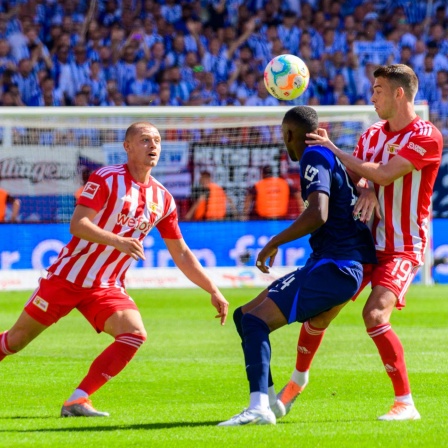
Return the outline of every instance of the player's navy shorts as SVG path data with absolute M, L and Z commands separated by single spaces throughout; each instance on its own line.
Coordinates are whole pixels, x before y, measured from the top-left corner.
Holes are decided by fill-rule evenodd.
M 355 295 L 361 285 L 363 274 L 362 264 L 353 260 L 309 259 L 305 266 L 274 281 L 268 288 L 268 297 L 274 301 L 290 324 L 294 322 L 304 322 L 310 318 L 330 309 L 347 301 Z

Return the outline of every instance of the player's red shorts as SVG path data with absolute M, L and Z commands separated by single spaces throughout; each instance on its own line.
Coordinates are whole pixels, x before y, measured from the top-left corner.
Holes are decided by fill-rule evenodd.
M 128 309 L 138 309 L 135 303 L 123 288 L 117 287 L 99 288 L 101 287 L 89 288 L 84 288 L 55 275 L 49 274 L 47 279 L 41 277 L 38 287 L 25 305 L 26 312 L 33 318 L 43 325 L 50 326 L 66 315 L 74 308 L 79 310 L 98 333 L 104 330 L 104 325 L 107 319 L 113 314 L 118 311 Z
M 398 300 L 396 306 L 399 310 L 405 306 L 405 295 L 417 272 L 420 264 L 405 253 L 383 254 L 377 252 L 378 264 L 370 264 L 364 265 L 363 276 L 363 280 L 360 289 L 353 299 L 354 301 L 367 284 L 371 283 L 372 288 L 379 285 L 391 290 L 396 296 Z

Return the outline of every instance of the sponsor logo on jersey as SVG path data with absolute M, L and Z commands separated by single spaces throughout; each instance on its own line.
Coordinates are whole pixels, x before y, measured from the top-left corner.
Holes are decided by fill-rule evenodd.
M 49 306 L 48 302 L 38 296 L 37 296 L 33 299 L 32 303 L 43 311 L 45 312 L 48 310 L 48 306 Z
M 305 170 L 305 176 L 304 174 L 305 179 L 306 179 L 311 182 L 313 181 L 315 176 L 319 173 L 319 170 L 316 168 L 310 165 L 308 165 Z
M 387 144 L 386 146 L 386 150 L 391 154 L 397 154 L 399 149 L 400 149 L 400 145 L 398 144 Z
M 145 234 L 146 234 L 152 229 L 152 224 L 141 216 L 137 218 L 127 215 L 121 214 L 123 213 L 118 213 L 116 223 L 124 227 L 125 226 L 138 230 Z
M 90 199 L 93 199 L 99 189 L 100 185 L 96 183 L 92 182 L 87 182 L 81 195 Z
M 413 142 L 409 142 L 407 146 L 411 149 L 415 151 L 421 155 L 422 156 L 424 156 L 426 152 L 426 150 L 420 146 L 416 144 Z

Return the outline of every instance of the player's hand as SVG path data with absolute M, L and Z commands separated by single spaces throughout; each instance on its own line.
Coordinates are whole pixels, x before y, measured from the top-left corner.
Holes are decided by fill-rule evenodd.
M 218 314 L 214 317 L 216 318 L 220 318 L 220 322 L 222 326 L 223 325 L 225 324 L 228 312 L 229 303 L 228 302 L 221 293 L 222 292 L 217 291 L 217 292 L 211 294 L 211 302 L 218 312 Z
M 318 128 L 316 132 L 312 133 L 307 133 L 305 143 L 309 145 L 320 145 L 326 147 L 336 154 L 339 149 L 329 138 L 327 132 L 324 128 Z
M 353 214 L 360 219 L 363 223 L 369 222 L 372 216 L 375 211 L 375 216 L 379 219 L 381 219 L 380 206 L 374 190 L 373 188 L 363 188 L 359 190 L 360 194 L 354 207 Z
M 276 256 L 278 252 L 278 247 L 269 242 L 259 253 L 257 257 L 256 265 L 259 270 L 264 273 L 269 273 L 269 269 L 273 266 Z M 270 260 L 266 265 L 268 259 Z
M 132 257 L 133 259 L 138 260 L 140 259 L 145 260 L 144 250 L 143 247 L 142 242 L 135 238 L 124 237 L 120 237 L 114 247 L 118 250 Z

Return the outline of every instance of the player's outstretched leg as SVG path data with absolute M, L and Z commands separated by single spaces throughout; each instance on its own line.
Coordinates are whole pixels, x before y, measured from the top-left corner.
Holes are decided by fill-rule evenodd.
M 377 418 L 383 421 L 419 420 L 421 417 L 414 404 L 410 390 L 410 386 L 404 356 L 404 351 L 401 342 L 396 334 L 391 327 L 390 323 L 386 323 L 367 329 L 367 332 L 377 347 L 386 371 L 392 382 L 395 394 L 394 403 L 389 412 Z
M 106 417 L 110 415 L 106 412 L 101 412 L 94 409 L 89 398 L 89 397 L 109 380 L 121 372 L 133 357 L 146 338 L 146 337 L 140 334 L 124 333 L 116 337 L 114 342 L 108 347 L 94 360 L 86 376 L 72 395 L 63 405 L 61 411 L 61 417 Z
M 271 372 L 271 369 L 269 369 L 268 380 L 268 392 L 269 404 L 276 418 L 282 418 L 286 413 L 285 409 L 279 398 L 277 397 Z M 242 319 L 244 315 L 242 308 L 244 307 L 240 307 L 235 310 L 233 314 L 233 318 L 235 325 L 237 331 L 242 341 L 242 347 L 244 353 L 244 338 L 242 326 Z
M 283 406 L 284 412 L 283 416 L 289 413 L 293 404 L 297 398 L 303 391 L 308 383 L 309 377 L 309 370 L 313 359 L 321 343 L 324 336 L 325 329 L 313 327 L 307 320 L 302 326 L 299 336 L 297 350 L 296 367 L 289 381 L 278 394 L 278 398 Z
M 2 361 L 6 356 L 11 355 L 17 353 L 9 347 L 7 340 L 7 336 L 8 332 L 6 331 L 2 333 L 0 333 L 0 361 Z
M 243 348 L 245 356 L 246 370 L 250 388 L 250 401 L 249 408 L 234 416 L 228 420 L 220 423 L 218 426 L 238 426 L 252 424 L 261 425 L 272 424 L 276 424 L 276 417 L 269 407 L 268 388 L 268 380 L 271 352 L 269 337 L 270 330 L 268 325 L 261 319 L 247 312 L 242 319 L 242 325 L 244 340 Z

